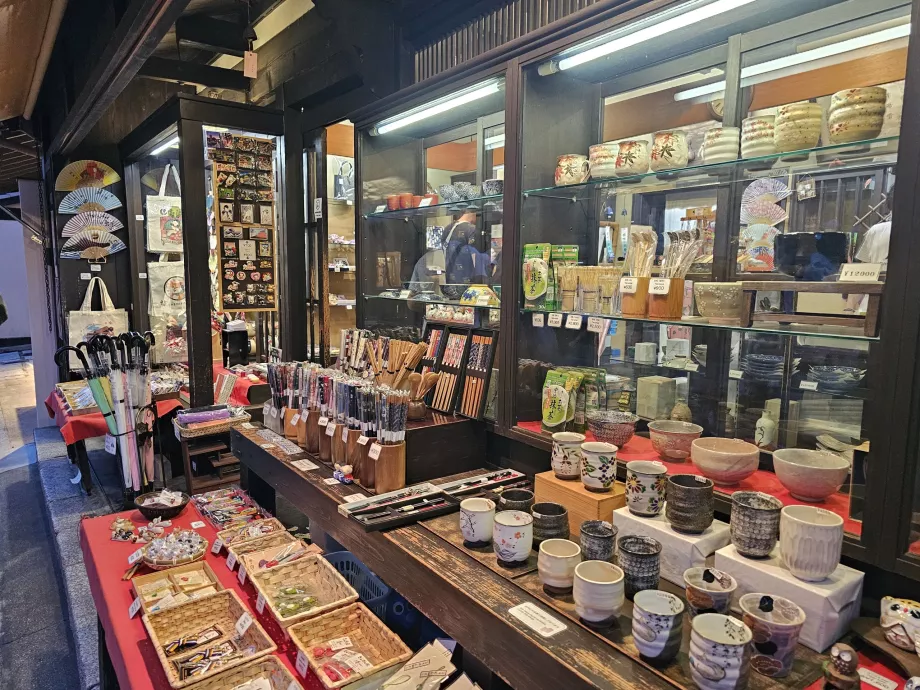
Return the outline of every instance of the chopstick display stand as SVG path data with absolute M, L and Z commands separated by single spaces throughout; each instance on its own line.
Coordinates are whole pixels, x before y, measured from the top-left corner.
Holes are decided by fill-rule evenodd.
M 319 421 L 321 414 L 318 409 L 311 409 L 307 411 L 307 416 L 305 424 L 305 442 L 304 446 L 307 452 L 315 454 L 319 453 L 321 429 L 319 425 Z
M 342 430 L 345 429 L 347 438 L 347 426 L 344 424 L 335 424 L 331 439 L 331 460 L 334 466 L 338 466 L 346 464 L 346 443 L 342 436 Z M 331 421 L 328 427 L 334 427 Z M 327 434 L 331 433 L 327 430 Z
M 367 465 L 373 465 L 374 483 L 374 491 L 378 494 L 386 493 L 404 488 L 406 484 L 406 445 L 404 440 L 394 444 L 382 445 L 378 443 L 372 444 L 368 452 Z
M 296 443 L 302 448 L 306 448 L 306 438 L 307 420 L 308 412 L 304 410 L 301 412 L 295 427 L 297 435 Z
M 328 464 L 332 462 L 332 436 L 330 433 L 334 435 L 336 426 L 334 422 L 330 421 L 325 425 L 319 425 L 319 439 L 318 454 L 321 461 Z
M 368 453 L 374 439 L 365 438 L 365 443 L 360 443 L 361 433 L 358 431 L 353 443 L 350 435 L 346 450 L 348 463 L 352 466 L 352 475 L 355 481 L 366 489 L 373 489 L 374 479 L 374 474 L 368 470 L 373 470 L 373 465 L 368 460 Z
M 646 317 L 648 306 L 648 298 L 650 281 L 650 277 L 622 277 L 620 285 L 621 303 L 621 312 L 623 316 Z
M 299 413 L 299 410 L 285 408 L 283 416 L 283 436 L 287 439 L 294 441 L 297 441 L 297 430 L 296 426 L 291 424 L 291 421 L 294 417 L 294 415 Z
M 649 283 L 648 306 L 648 317 L 655 319 L 680 320 L 682 313 L 684 297 L 685 278 L 652 278 Z

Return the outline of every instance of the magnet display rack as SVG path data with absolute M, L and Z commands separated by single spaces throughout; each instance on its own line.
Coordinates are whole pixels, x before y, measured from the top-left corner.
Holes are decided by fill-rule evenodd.
M 461 389 L 462 393 L 459 399 L 457 412 L 462 416 L 474 419 L 482 420 L 485 409 L 488 388 L 498 342 L 498 331 L 487 329 L 473 329 L 471 333 L 469 351 L 466 363 Z
M 461 390 L 464 370 L 470 349 L 472 328 L 446 327 L 441 337 L 444 342 L 441 346 L 435 370 L 441 373 L 441 377 L 431 396 L 430 408 L 443 413 L 453 413 L 456 404 Z

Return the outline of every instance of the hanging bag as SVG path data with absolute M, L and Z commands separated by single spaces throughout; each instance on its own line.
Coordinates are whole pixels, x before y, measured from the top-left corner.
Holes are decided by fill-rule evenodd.
M 69 343 L 72 347 L 82 342 L 89 341 L 95 334 L 103 334 L 111 336 L 116 336 L 129 330 L 127 310 L 115 308 L 104 282 L 98 277 L 93 277 L 89 283 L 80 310 L 68 312 L 67 320 Z M 102 309 L 98 311 L 92 310 L 92 300 L 94 289 L 98 285 L 100 292 Z M 81 364 L 72 351 L 70 357 L 70 369 L 80 369 Z
M 176 167 L 168 163 L 165 167 L 158 195 L 151 195 L 146 198 L 146 207 L 147 251 L 155 253 L 183 252 L 183 232 L 181 202 L 181 196 L 169 196 L 165 194 L 168 175 L 172 174 L 177 187 L 181 191 L 178 173 Z

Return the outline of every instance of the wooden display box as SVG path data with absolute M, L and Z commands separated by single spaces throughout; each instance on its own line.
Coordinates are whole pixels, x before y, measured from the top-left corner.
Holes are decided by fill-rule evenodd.
M 554 502 L 565 506 L 568 511 L 571 539 L 578 543 L 581 524 L 589 520 L 604 520 L 612 523 L 613 511 L 626 505 L 625 485 L 620 482 L 615 482 L 608 493 L 597 493 L 588 491 L 580 481 L 567 481 L 556 478 L 552 470 L 535 475 L 535 502 Z
M 486 455 L 486 435 L 484 425 L 474 420 L 452 415 L 445 415 L 430 411 L 424 420 L 408 422 L 406 433 L 406 486 L 423 482 L 434 481 L 446 476 L 481 468 L 483 459 Z

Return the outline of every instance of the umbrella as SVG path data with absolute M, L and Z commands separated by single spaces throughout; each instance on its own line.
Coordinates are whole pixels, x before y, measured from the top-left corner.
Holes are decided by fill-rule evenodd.
M 91 367 L 83 350 L 91 354 L 91 348 L 85 343 L 80 342 L 80 347 L 66 346 L 59 348 L 56 352 L 54 358 L 55 363 L 59 366 L 65 366 L 64 358 L 68 352 L 74 352 L 84 369 L 84 377 L 93 395 L 94 400 L 105 420 L 110 433 L 115 434 L 117 433 L 113 412 L 111 399 L 106 390 L 108 382 L 104 378 L 105 374 L 99 372 L 96 366 Z
M 132 345 L 134 333 L 122 333 L 116 340 L 117 347 L 120 358 L 120 376 L 118 395 L 122 409 L 122 422 L 124 429 L 120 438 L 120 447 L 123 454 L 123 467 L 129 471 L 125 476 L 125 487 L 139 492 L 141 483 L 138 450 L 134 433 L 134 422 L 136 411 L 136 406 L 134 402 L 134 377 L 136 373 L 136 364 Z

